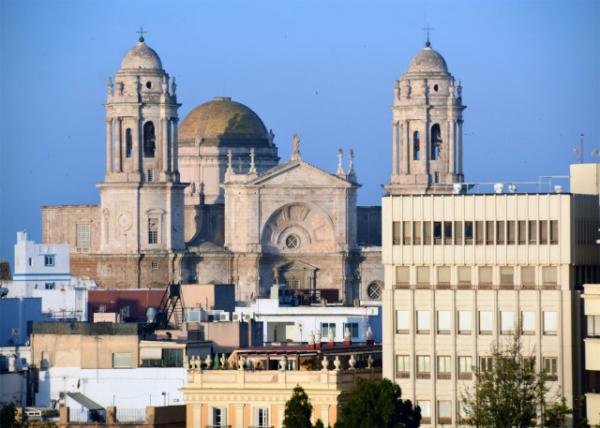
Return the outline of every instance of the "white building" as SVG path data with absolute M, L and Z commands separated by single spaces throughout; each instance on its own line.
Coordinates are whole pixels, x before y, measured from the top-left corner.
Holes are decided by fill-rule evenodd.
M 315 305 L 289 305 L 281 304 L 278 298 L 258 299 L 247 306 L 237 306 L 233 315 L 233 319 L 246 320 L 253 319 L 263 324 L 263 336 L 265 343 L 282 342 L 293 342 L 300 343 L 309 341 L 311 336 L 320 335 L 324 342 L 332 334 L 335 342 L 343 342 L 347 327 L 350 333 L 350 339 L 355 342 L 365 342 L 367 329 L 371 328 L 372 338 L 375 342 L 381 342 L 381 309 L 379 303 L 368 302 L 369 306 Z
M 73 277 L 70 272 L 69 244 L 37 244 L 33 241 L 28 239 L 27 232 L 21 230 L 17 235 L 14 253 L 14 273 L 12 281 L 3 281 L 2 286 L 9 290 L 7 298 L 23 298 L 38 297 L 42 299 L 42 313 L 50 315 L 53 319 L 71 319 L 85 322 L 88 318 L 87 314 L 88 290 L 97 286 L 93 280 Z
M 551 390 L 564 395 L 570 407 L 575 408 L 583 391 L 582 318 L 579 290 L 584 282 L 598 279 L 599 258 L 595 238 L 598 222 L 599 165 L 576 165 L 571 168 L 571 193 L 562 193 L 561 187 L 545 192 L 540 188 L 531 193 L 520 193 L 516 185 L 496 185 L 487 193 L 465 193 L 473 186 L 462 183 L 462 101 L 443 58 L 428 45 L 412 60 L 408 71 L 396 88 L 393 117 L 401 119 L 402 133 L 395 128 L 393 170 L 388 196 L 382 202 L 382 236 L 385 283 L 383 298 L 383 376 L 398 382 L 404 395 L 422 408 L 422 426 L 458 426 L 464 411 L 460 403 L 466 388 L 472 387 L 475 368 L 484 369 L 492 364 L 490 356 L 493 345 L 502 344 L 520 327 L 525 351 L 536 357 L 537 368 L 549 372 Z

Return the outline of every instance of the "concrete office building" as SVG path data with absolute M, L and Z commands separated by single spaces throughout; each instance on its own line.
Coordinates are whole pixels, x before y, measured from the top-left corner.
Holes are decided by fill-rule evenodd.
M 559 185 L 547 192 L 523 193 L 516 184 L 492 186 L 488 194 L 462 180 L 462 103 L 460 87 L 448 72 L 445 60 L 428 44 L 412 61 L 408 70 L 395 88 L 393 171 L 382 205 L 382 254 L 385 276 L 383 298 L 383 376 L 392 379 L 400 385 L 404 396 L 422 407 L 422 426 L 458 426 L 465 411 L 460 404 L 465 389 L 473 385 L 475 367 L 484 369 L 492 364 L 490 353 L 493 345 L 505 343 L 520 325 L 525 351 L 535 355 L 538 368 L 548 371 L 551 390 L 564 394 L 571 408 L 583 392 L 582 311 L 579 294 L 583 282 L 597 280 L 599 255 L 595 239 L 598 222 L 598 165 L 576 165 L 571 168 L 570 193 L 564 193 Z

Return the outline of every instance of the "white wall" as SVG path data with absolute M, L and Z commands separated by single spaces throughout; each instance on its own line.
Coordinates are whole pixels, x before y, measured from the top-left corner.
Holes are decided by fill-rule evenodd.
M 51 406 L 51 400 L 58 400 L 60 392 L 80 392 L 104 407 L 112 405 L 125 409 L 139 409 L 151 405 L 161 405 L 165 403 L 162 392 L 166 392 L 166 404 L 183 404 L 183 394 L 178 390 L 186 384 L 186 368 L 145 368 L 123 369 L 81 369 L 77 367 L 54 367 L 40 373 L 40 380 L 39 391 L 36 395 L 36 406 Z

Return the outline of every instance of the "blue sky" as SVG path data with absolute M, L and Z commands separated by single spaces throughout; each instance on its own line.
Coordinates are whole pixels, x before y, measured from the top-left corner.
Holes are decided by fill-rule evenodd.
M 425 22 L 430 22 L 432 46 L 445 57 L 451 73 L 463 82 L 463 99 L 466 106 L 464 132 L 464 168 L 467 181 L 510 181 L 536 179 L 539 175 L 568 174 L 568 164 L 577 161 L 572 151 L 582 131 L 586 136 L 586 161 L 592 161 L 591 150 L 600 147 L 600 2 L 595 0 L 535 1 L 280 1 L 52 1 L 0 0 L 0 259 L 11 259 L 16 230 L 27 229 L 35 240 L 41 239 L 40 205 L 98 203 L 96 184 L 104 178 L 104 103 L 107 78 L 115 73 L 125 52 L 135 44 L 140 23 L 148 30 L 146 42 L 159 53 L 166 71 L 177 77 L 181 119 L 194 107 L 216 96 L 229 96 L 253 108 L 275 133 L 282 160 L 289 157 L 293 132 L 301 134 L 303 158 L 330 171 L 335 170 L 337 148 L 355 149 L 357 174 L 363 186 L 359 194 L 360 204 L 378 204 L 391 170 L 391 106 L 393 82 L 401 76 L 413 55 L 423 47 Z

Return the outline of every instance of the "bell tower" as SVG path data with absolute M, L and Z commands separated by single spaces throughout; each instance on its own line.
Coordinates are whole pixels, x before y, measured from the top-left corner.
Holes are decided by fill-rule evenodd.
M 400 80 L 395 82 L 394 91 L 392 130 L 393 134 L 392 167 L 391 181 L 385 188 L 391 195 L 410 194 L 451 193 L 455 190 L 454 183 L 463 183 L 462 158 L 462 111 L 466 108 L 462 103 L 462 89 L 460 81 L 455 82 L 454 78 L 448 71 L 444 58 L 431 47 L 428 39 L 425 46 L 411 61 L 407 71 Z
M 107 87 L 106 114 L 106 170 L 104 182 L 98 185 L 101 192 L 101 252 L 109 254 L 130 254 L 170 252 L 184 249 L 183 226 L 183 198 L 185 185 L 179 180 L 177 138 L 178 108 L 175 79 L 170 77 L 163 69 L 159 56 L 145 43 L 142 30 L 138 43 L 124 57 L 120 68 L 113 79 L 109 78 Z

